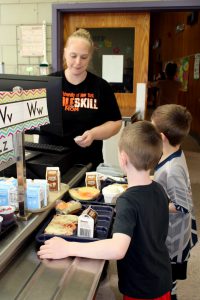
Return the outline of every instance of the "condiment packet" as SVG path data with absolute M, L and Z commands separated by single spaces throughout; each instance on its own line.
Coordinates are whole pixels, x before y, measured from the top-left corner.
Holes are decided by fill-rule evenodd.
M 74 139 L 75 142 L 81 142 L 83 138 L 80 136 L 76 136 Z

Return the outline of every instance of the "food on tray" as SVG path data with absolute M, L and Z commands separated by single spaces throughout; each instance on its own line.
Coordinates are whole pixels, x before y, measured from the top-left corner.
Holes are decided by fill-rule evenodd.
M 112 184 L 111 184 L 105 187 L 104 190 L 105 190 L 109 193 L 115 194 L 116 193 L 122 192 L 126 190 L 128 186 L 127 184 L 122 184 L 114 183 Z
M 70 200 L 72 201 L 66 202 L 62 200 L 56 205 L 56 211 L 60 214 L 74 214 L 80 211 L 82 207 L 81 203 L 78 201 Z
M 45 229 L 45 234 L 61 235 L 65 235 L 69 236 L 74 234 L 77 228 L 78 220 L 78 216 L 74 215 L 55 215 L 51 221 Z
M 100 190 L 94 187 L 79 187 L 75 188 L 69 189 L 69 193 L 72 198 L 76 200 L 81 200 L 83 201 L 92 200 L 96 198 L 100 195 Z
M 115 204 L 117 199 L 121 193 L 122 194 L 127 188 L 127 184 L 119 184 L 115 183 L 110 185 L 109 185 L 103 188 L 102 191 L 102 195 L 103 193 L 105 203 L 111 203 Z

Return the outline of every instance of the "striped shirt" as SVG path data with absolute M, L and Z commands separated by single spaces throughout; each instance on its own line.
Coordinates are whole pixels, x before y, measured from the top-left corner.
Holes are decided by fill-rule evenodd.
M 170 257 L 172 263 L 181 263 L 189 259 L 191 249 L 197 242 L 197 236 L 196 221 L 194 215 L 192 196 L 191 185 L 187 166 L 185 156 L 182 150 L 180 149 L 172 154 L 160 163 L 156 167 L 154 175 L 154 180 L 160 183 L 164 188 L 169 198 L 176 208 L 177 212 L 169 214 L 169 225 L 168 234 L 166 242 L 168 249 Z

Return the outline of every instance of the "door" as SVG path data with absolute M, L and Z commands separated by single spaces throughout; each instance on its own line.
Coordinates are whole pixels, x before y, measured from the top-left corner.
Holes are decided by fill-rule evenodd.
M 94 54 L 92 65 L 92 72 L 106 73 L 103 66 L 103 60 L 112 58 L 118 56 L 116 63 L 120 68 L 115 71 L 119 73 L 122 68 L 122 81 L 117 79 L 116 81 L 110 83 L 113 87 L 122 115 L 122 116 L 127 117 L 131 116 L 135 113 L 136 107 L 136 95 L 137 83 L 147 83 L 148 77 L 149 36 L 150 16 L 148 12 L 137 13 L 133 12 L 114 12 L 110 13 L 106 12 L 86 13 L 76 13 L 67 13 L 63 15 L 63 39 L 61 42 L 61 49 L 63 49 L 68 36 L 74 31 L 79 28 L 85 28 L 89 30 L 92 36 L 97 48 Z M 122 58 L 123 62 L 121 63 L 120 57 Z M 98 73 L 97 75 L 103 76 Z

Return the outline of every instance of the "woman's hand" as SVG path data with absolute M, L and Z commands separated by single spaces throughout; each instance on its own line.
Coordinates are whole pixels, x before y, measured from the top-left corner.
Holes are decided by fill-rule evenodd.
M 94 140 L 94 137 L 91 130 L 88 130 L 84 132 L 83 135 L 79 136 L 78 135 L 75 139 L 74 137 L 74 140 L 77 144 L 78 145 L 81 147 L 85 148 L 91 145 Z
M 122 125 L 122 121 L 120 120 L 116 121 L 108 121 L 101 125 L 95 127 L 91 129 L 84 132 L 83 135 L 75 137 L 74 140 L 79 146 L 84 148 L 90 146 L 94 140 L 104 140 L 109 138 L 118 133 Z
M 46 241 L 45 241 L 44 245 L 41 246 L 39 251 L 37 253 L 40 259 L 61 259 L 69 256 L 67 250 L 69 242 L 61 238 L 57 237 L 54 237 L 50 239 Z

